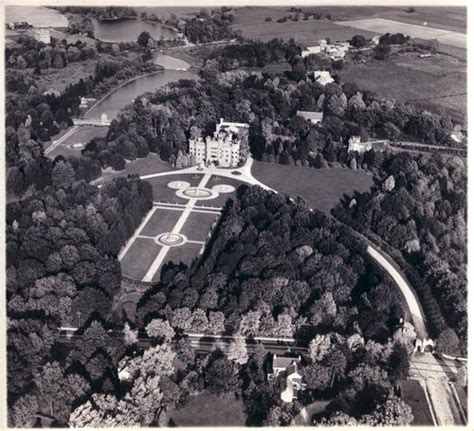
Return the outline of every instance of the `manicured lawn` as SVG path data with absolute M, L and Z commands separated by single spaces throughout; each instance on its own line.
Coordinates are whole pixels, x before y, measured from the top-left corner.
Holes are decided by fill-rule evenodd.
M 174 210 L 157 209 L 139 234 L 143 236 L 152 236 L 154 237 L 162 233 L 170 232 L 174 227 L 182 213 L 182 211 Z
M 464 123 L 467 110 L 467 79 L 466 64 L 455 58 L 440 54 L 436 54 L 424 59 L 420 58 L 414 53 L 402 54 L 387 61 L 380 61 L 374 60 L 364 64 L 352 65 L 346 65 L 340 72 L 341 77 L 344 82 L 353 82 L 365 90 L 373 91 L 383 97 L 390 98 L 404 102 L 408 102 L 423 109 L 429 109 L 436 113 L 441 113 L 445 110 L 449 114 L 455 117 L 456 121 Z
M 213 214 L 192 212 L 189 216 L 180 233 L 186 236 L 189 240 L 198 241 L 205 241 L 213 223 L 220 216 L 217 214 Z
M 220 207 L 224 206 L 228 199 L 232 199 L 235 200 L 236 194 L 237 189 L 242 185 L 249 185 L 237 179 L 239 177 L 234 178 L 229 178 L 221 177 L 213 175 L 207 183 L 207 187 L 212 189 L 212 187 L 217 185 L 224 184 L 233 186 L 235 189 L 235 191 L 228 193 L 219 193 L 218 197 L 212 200 L 207 201 L 209 205 Z
M 177 410 L 170 410 L 169 415 L 178 426 L 245 426 L 246 417 L 244 410 L 243 403 L 235 398 L 233 394 L 227 394 L 215 397 L 205 392 L 198 395 L 191 396 L 189 402 L 183 407 Z
M 100 137 L 102 138 L 106 136 L 108 131 L 108 127 L 80 126 L 75 132 L 47 155 L 52 159 L 59 155 L 67 157 L 71 156 L 74 157 L 81 157 L 81 152 L 83 148 L 77 149 L 72 148 L 72 145 L 80 143 L 86 146 L 89 141 L 96 137 Z M 53 140 L 57 140 L 69 130 L 69 129 L 54 137 Z
M 373 183 L 373 178 L 362 170 L 354 170 L 343 168 L 318 169 L 259 162 L 255 162 L 252 168 L 253 175 L 259 180 L 268 186 L 280 192 L 284 192 L 293 197 L 301 196 L 308 204 L 312 208 L 328 212 L 336 206 L 344 195 L 352 196 L 356 190 L 361 193 L 369 191 Z
M 121 262 L 122 274 L 133 279 L 140 280 L 143 278 L 150 266 L 160 251 L 161 247 L 152 240 L 137 238 L 123 258 Z
M 120 171 L 115 171 L 110 168 L 104 169 L 101 177 L 93 182 L 95 185 L 99 184 L 106 180 L 109 180 L 116 177 L 125 176 L 132 174 L 146 175 L 151 174 L 170 171 L 173 169 L 168 162 L 161 160 L 160 156 L 154 153 L 149 153 L 147 157 L 138 159 L 128 162 L 124 170 Z
M 165 264 L 171 261 L 172 263 L 178 264 L 181 262 L 185 264 L 189 267 L 192 262 L 198 255 L 203 246 L 202 244 L 197 244 L 187 243 L 182 246 L 174 247 L 170 248 L 163 262 Z M 159 279 L 160 268 L 155 275 L 154 279 Z
M 176 190 L 172 189 L 168 187 L 168 183 L 172 181 L 184 181 L 188 182 L 192 186 L 197 186 L 202 178 L 202 175 L 186 174 L 182 174 L 180 175 L 168 175 L 160 177 L 151 178 L 146 180 L 152 185 L 153 189 L 153 197 L 155 201 L 169 202 L 174 203 L 187 203 L 188 199 L 179 198 L 176 194 Z
M 423 389 L 418 381 L 413 379 L 409 379 L 401 383 L 402 399 L 411 407 L 414 418 L 413 422 L 409 425 L 418 426 L 422 426 L 433 425 L 428 403 Z

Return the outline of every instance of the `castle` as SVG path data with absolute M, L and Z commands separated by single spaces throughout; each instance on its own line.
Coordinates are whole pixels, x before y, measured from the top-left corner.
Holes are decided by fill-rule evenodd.
M 248 124 L 242 123 L 238 123 L 224 122 L 222 118 L 216 126 L 216 130 L 212 136 L 208 136 L 204 139 L 200 137 L 189 139 L 189 154 L 193 155 L 197 163 L 209 165 L 213 164 L 220 167 L 237 167 L 241 161 L 242 155 L 242 144 L 241 139 L 238 135 L 249 128 Z

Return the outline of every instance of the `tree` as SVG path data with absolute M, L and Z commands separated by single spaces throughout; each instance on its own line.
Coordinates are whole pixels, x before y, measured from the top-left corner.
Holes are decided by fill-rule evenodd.
M 361 35 L 354 35 L 351 40 L 350 44 L 356 48 L 361 48 L 365 46 L 367 42 L 365 38 Z
M 290 426 L 293 419 L 293 415 L 286 409 L 279 406 L 273 406 L 270 410 L 266 419 L 263 426 L 271 427 L 286 426 Z
M 171 326 L 168 322 L 161 319 L 153 319 L 146 327 L 146 332 L 148 336 L 153 338 L 157 338 L 166 343 L 170 342 L 175 336 L 175 332 Z
M 70 186 L 74 181 L 75 173 L 73 168 L 70 163 L 62 160 L 59 160 L 56 164 L 52 172 L 52 178 L 53 184 L 57 187 L 61 187 L 66 188 Z
M 459 339 L 455 331 L 450 328 L 448 328 L 441 332 L 436 341 L 436 350 L 438 353 L 455 354 L 459 343 Z
M 394 396 L 388 398 L 386 402 L 376 407 L 375 411 L 371 414 L 363 416 L 361 421 L 365 424 L 372 426 L 407 426 L 414 420 L 411 407 L 399 398 Z
M 385 60 L 389 57 L 391 50 L 390 46 L 385 44 L 380 44 L 380 42 L 374 50 L 376 60 Z
M 220 311 L 216 311 L 218 312 L 211 311 L 209 314 L 209 322 L 208 329 L 210 333 L 215 335 L 223 333 L 225 331 L 225 327 L 224 325 L 225 319 L 224 315 L 225 314 Z
M 141 32 L 143 33 L 140 33 L 137 39 L 137 43 L 141 46 L 145 48 L 148 46 L 149 41 L 151 37 L 149 33 L 145 31 Z
M 388 362 L 389 375 L 394 382 L 398 384 L 403 380 L 407 378 L 410 367 L 410 359 L 409 354 L 405 345 L 401 343 L 395 343 L 392 351 L 389 357 Z
M 245 339 L 240 337 L 233 340 L 230 344 L 227 351 L 227 355 L 228 359 L 238 364 L 238 365 L 242 365 L 248 362 L 248 354 Z
M 20 55 L 16 58 L 16 66 L 18 69 L 22 69 L 22 70 L 26 68 L 27 67 L 27 63 L 24 58 Z
M 124 341 L 126 345 L 131 345 L 135 344 L 138 340 L 138 331 L 133 331 L 130 327 L 129 323 L 125 322 L 123 331 L 124 337 Z
M 210 364 L 204 371 L 204 384 L 211 394 L 219 395 L 237 390 L 239 383 L 238 376 L 231 362 L 227 358 L 223 357 L 218 359 L 213 360 Z
M 329 387 L 331 382 L 331 375 L 332 373 L 330 368 L 316 364 L 311 364 L 303 369 L 303 379 L 310 389 L 317 390 L 323 390 Z
M 309 355 L 313 362 L 321 361 L 326 354 L 330 351 L 331 345 L 330 334 L 323 335 L 319 334 L 310 342 L 309 347 Z

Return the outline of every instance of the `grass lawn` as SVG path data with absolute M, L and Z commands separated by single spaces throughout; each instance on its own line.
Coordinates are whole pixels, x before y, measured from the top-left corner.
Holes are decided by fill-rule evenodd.
M 188 182 L 192 186 L 197 186 L 202 178 L 202 175 L 188 174 L 167 175 L 159 177 L 152 178 L 146 180 L 152 185 L 153 189 L 153 197 L 155 201 L 159 201 L 184 204 L 188 202 L 188 199 L 179 198 L 176 194 L 176 190 L 172 189 L 168 187 L 168 183 L 172 181 L 184 181 Z
M 104 169 L 101 177 L 97 179 L 92 183 L 96 185 L 116 177 L 126 176 L 130 174 L 148 175 L 149 174 L 165 172 L 174 170 L 168 162 L 161 160 L 160 156 L 154 153 L 149 153 L 146 158 L 141 158 L 128 162 L 124 170 L 120 171 L 116 171 L 110 168 Z
M 183 227 L 180 232 L 184 235 L 190 240 L 197 241 L 205 241 L 213 223 L 219 218 L 218 214 L 203 213 L 191 212 Z
M 80 126 L 75 132 L 47 155 L 52 159 L 59 155 L 67 157 L 81 157 L 81 153 L 82 149 L 76 149 L 72 148 L 72 144 L 82 143 L 85 147 L 89 141 L 96 137 L 100 137 L 102 138 L 106 136 L 108 131 L 108 127 Z M 68 129 L 53 138 L 53 140 L 57 140 L 69 130 Z
M 440 54 L 436 54 L 428 58 L 421 59 L 414 53 L 404 53 L 385 61 L 374 60 L 364 64 L 352 65 L 346 65 L 339 73 L 344 82 L 352 82 L 364 89 L 377 92 L 380 96 L 414 104 L 422 109 L 428 109 L 438 114 L 448 113 L 458 122 L 464 125 L 467 111 L 467 77 L 466 64 L 455 58 Z
M 413 422 L 409 425 L 418 426 L 422 426 L 433 425 L 428 403 L 423 389 L 418 381 L 413 379 L 409 379 L 401 383 L 402 399 L 411 407 L 414 418 Z
M 362 170 L 353 170 L 346 168 L 338 168 L 318 169 L 259 162 L 254 162 L 252 169 L 253 175 L 259 180 L 268 186 L 280 192 L 284 192 L 293 197 L 301 196 L 307 202 L 310 207 L 328 212 L 336 206 L 344 195 L 350 196 L 356 191 L 362 193 L 370 190 L 373 183 L 373 178 Z
M 179 426 L 245 426 L 246 417 L 242 401 L 236 399 L 233 394 L 225 394 L 215 398 L 206 392 L 197 395 L 191 396 L 189 402 L 183 407 L 179 409 L 170 411 L 169 416 Z
M 189 267 L 192 262 L 198 255 L 200 251 L 203 246 L 202 244 L 196 244 L 186 243 L 185 245 L 176 247 L 171 247 L 168 252 L 163 262 L 165 264 L 171 262 L 178 264 L 181 262 L 185 264 Z M 154 279 L 158 280 L 161 268 L 160 268 L 155 275 Z
M 356 34 L 360 34 L 367 37 L 372 37 L 377 33 L 357 29 L 334 23 L 330 21 L 310 19 L 306 21 L 302 20 L 296 21 L 289 20 L 283 23 L 275 22 L 278 18 L 290 15 L 284 8 L 258 7 L 246 7 L 236 9 L 236 17 L 232 27 L 236 30 L 240 30 L 245 38 L 256 39 L 264 41 L 268 41 L 275 38 L 280 38 L 286 40 L 293 38 L 298 42 L 308 45 L 314 45 L 324 38 L 330 38 L 331 41 L 341 41 L 349 39 Z M 272 17 L 272 22 L 265 22 L 265 17 Z
M 121 261 L 122 274 L 136 280 L 140 280 L 143 278 L 151 264 L 159 253 L 161 247 L 152 240 L 137 238 L 132 245 Z
M 239 180 L 235 177 L 237 179 L 230 178 L 221 177 L 213 175 L 207 183 L 207 187 L 212 189 L 212 187 L 217 185 L 224 184 L 233 186 L 235 189 L 235 191 L 228 193 L 219 193 L 218 197 L 212 200 L 207 201 L 209 205 L 220 207 L 224 206 L 228 199 L 231 199 L 235 200 L 236 194 L 237 189 L 242 185 L 249 185 Z
M 181 215 L 182 211 L 173 210 L 157 209 L 139 234 L 145 236 L 156 236 L 162 233 L 170 232 L 174 227 L 177 221 Z

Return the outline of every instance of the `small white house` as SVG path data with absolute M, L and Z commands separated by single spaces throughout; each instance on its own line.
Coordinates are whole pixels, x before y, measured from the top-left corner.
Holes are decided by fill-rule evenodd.
M 312 71 L 308 73 L 313 76 L 316 82 L 320 83 L 323 87 L 329 83 L 335 82 L 331 75 L 329 71 Z
M 306 384 L 302 383 L 302 376 L 299 372 L 298 367 L 301 362 L 301 356 L 279 356 L 274 353 L 272 360 L 272 373 L 269 373 L 267 377 L 269 381 L 276 379 L 282 373 L 286 374 L 286 378 L 282 383 L 280 397 L 283 402 L 288 403 L 297 398 L 297 392 L 306 388 Z
M 323 117 L 323 112 L 305 111 L 301 111 L 297 110 L 297 116 L 299 116 L 306 120 L 311 122 L 313 124 L 318 124 L 322 121 Z
M 317 54 L 321 53 L 321 46 L 319 45 L 317 46 L 311 46 L 302 51 L 302 58 L 304 58 L 312 54 Z

